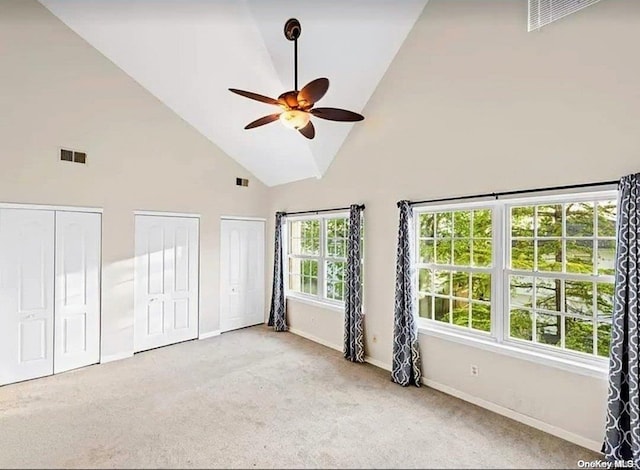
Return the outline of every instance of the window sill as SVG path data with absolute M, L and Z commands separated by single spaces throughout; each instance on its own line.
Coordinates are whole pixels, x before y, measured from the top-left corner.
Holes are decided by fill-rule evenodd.
M 419 325 L 419 334 L 430 336 L 500 354 L 546 366 L 553 367 L 573 373 L 606 380 L 608 376 L 608 366 L 606 360 L 581 361 L 570 358 L 552 354 L 507 343 L 498 343 L 495 339 L 488 337 L 484 338 L 477 335 L 466 334 L 435 325 L 426 324 L 422 321 Z
M 316 307 L 334 311 L 344 313 L 344 305 L 329 302 L 307 297 L 290 293 L 286 293 L 286 299 L 301 303 L 310 305 Z

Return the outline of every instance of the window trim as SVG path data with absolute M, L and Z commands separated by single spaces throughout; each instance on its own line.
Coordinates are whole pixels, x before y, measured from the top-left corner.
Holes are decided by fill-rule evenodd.
M 415 249 L 414 262 L 414 281 L 416 296 L 418 295 L 418 279 L 420 267 L 436 268 L 430 264 L 419 263 L 419 217 L 421 213 L 489 208 L 493 211 L 492 232 L 492 246 L 491 331 L 487 333 L 418 316 L 416 311 L 419 333 L 444 339 L 530 361 L 598 378 L 605 378 L 609 362 L 608 358 L 526 341 L 508 337 L 509 318 L 505 309 L 509 304 L 508 276 L 514 274 L 508 262 L 510 234 L 510 221 L 507 216 L 512 206 L 540 204 L 571 201 L 618 200 L 618 191 L 614 189 L 599 190 L 587 189 L 583 191 L 563 191 L 552 194 L 514 196 L 500 199 L 428 204 L 413 207 L 413 224 Z M 555 273 L 572 278 L 572 273 Z M 524 275 L 531 275 L 536 271 L 523 271 Z M 611 276 L 603 276 L 598 279 L 607 278 L 611 280 Z M 598 239 L 596 234 L 590 239 Z
M 349 219 L 349 212 L 341 211 L 328 213 L 296 216 L 288 216 L 283 228 L 283 246 L 284 264 L 283 269 L 285 298 L 291 298 L 312 305 L 322 307 L 327 307 L 333 310 L 337 310 L 344 311 L 345 302 L 327 298 L 327 292 L 326 265 L 327 261 L 342 261 L 347 262 L 347 257 L 343 258 L 326 257 L 326 220 L 340 218 Z M 289 251 L 289 222 L 304 221 L 305 220 L 319 220 L 320 224 L 319 237 L 320 249 L 318 256 L 310 255 L 292 255 Z M 302 292 L 294 291 L 289 289 L 289 261 L 291 257 L 301 259 L 312 259 L 318 261 L 318 295 L 307 294 Z

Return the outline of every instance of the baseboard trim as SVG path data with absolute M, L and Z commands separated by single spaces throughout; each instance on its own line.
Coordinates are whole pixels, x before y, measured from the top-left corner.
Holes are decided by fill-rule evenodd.
M 100 362 L 100 364 L 102 364 L 116 361 L 128 358 L 133 357 L 133 353 L 131 352 L 123 352 L 125 353 L 121 353 L 110 355 L 102 356 Z
M 601 443 L 584 437 L 526 415 L 486 400 L 482 399 L 448 386 L 423 377 L 422 382 L 427 386 L 475 405 L 542 431 L 578 445 L 594 451 L 600 453 Z
M 426 386 L 493 412 L 552 435 L 593 451 L 600 453 L 601 449 L 601 443 L 584 437 L 518 412 L 451 387 L 423 377 L 421 382 Z M 315 336 L 295 328 L 289 328 L 289 331 L 294 334 L 318 343 L 335 350 L 342 351 L 342 347 L 333 344 Z M 391 365 L 366 355 L 365 361 L 375 366 L 387 371 L 391 371 Z
M 391 371 L 391 367 L 390 365 L 379 360 L 373 358 L 369 356 L 365 356 L 365 362 L 366 362 L 375 366 L 382 369 L 390 372 Z
M 342 346 L 338 346 L 327 341 L 298 329 L 289 327 L 288 331 L 296 335 L 315 342 L 335 350 L 342 352 Z
M 198 337 L 199 340 L 206 339 L 208 338 L 217 336 L 221 334 L 223 332 L 220 330 L 216 330 L 209 332 L 200 334 Z

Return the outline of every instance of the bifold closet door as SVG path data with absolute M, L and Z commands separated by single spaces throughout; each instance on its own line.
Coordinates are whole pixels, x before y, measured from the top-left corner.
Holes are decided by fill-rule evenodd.
M 52 374 L 53 370 L 54 273 L 54 212 L 41 210 L 0 209 L 0 385 Z
M 100 271 L 101 247 L 101 215 L 96 213 L 70 212 L 56 211 L 55 262 L 55 329 L 54 374 L 96 363 L 100 360 Z

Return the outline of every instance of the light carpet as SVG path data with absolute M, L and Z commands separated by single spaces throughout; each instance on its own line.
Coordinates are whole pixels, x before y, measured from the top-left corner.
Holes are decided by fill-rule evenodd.
M 138 354 L 128 359 L 0 388 L 0 467 L 131 468 L 201 467 L 223 468 L 576 468 L 578 460 L 597 460 L 600 455 L 424 386 L 403 388 L 391 382 L 388 372 L 367 364 L 353 364 L 343 359 L 340 353 L 289 333 L 275 333 L 262 325 L 204 340 L 187 342 Z

